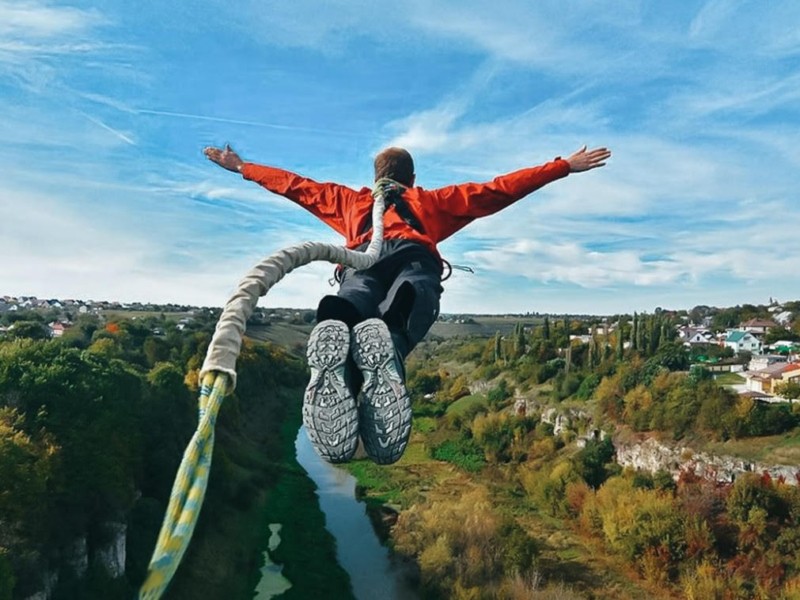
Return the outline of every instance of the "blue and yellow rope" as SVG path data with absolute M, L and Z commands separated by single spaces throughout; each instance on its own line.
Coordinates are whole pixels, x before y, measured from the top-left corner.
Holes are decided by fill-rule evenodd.
M 202 382 L 199 400 L 199 417 L 197 429 L 186 449 L 173 486 L 168 507 L 148 570 L 147 576 L 140 589 L 139 600 L 156 600 L 161 597 L 176 571 L 187 548 L 196 525 L 207 487 L 214 445 L 214 430 L 217 415 L 226 391 L 230 386 L 229 375 L 213 372 L 205 375 Z

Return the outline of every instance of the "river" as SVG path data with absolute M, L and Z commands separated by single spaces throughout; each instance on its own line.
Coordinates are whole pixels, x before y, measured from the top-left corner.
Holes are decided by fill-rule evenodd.
M 337 545 L 337 560 L 350 576 L 354 595 L 359 600 L 418 600 L 420 596 L 417 590 L 409 583 L 408 570 L 393 560 L 388 549 L 381 544 L 366 512 L 366 505 L 356 499 L 356 479 L 346 471 L 322 460 L 312 448 L 305 430 L 302 426 L 295 441 L 297 460 L 317 486 L 317 492 L 321 509 L 325 514 L 327 530 L 335 537 Z M 262 571 L 265 580 L 276 574 L 275 567 L 269 563 L 270 572 Z M 269 593 L 259 594 L 255 598 L 262 600 L 272 597 Z

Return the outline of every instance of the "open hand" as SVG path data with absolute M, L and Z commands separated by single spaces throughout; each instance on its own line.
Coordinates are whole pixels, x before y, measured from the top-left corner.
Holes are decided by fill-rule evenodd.
M 581 172 L 603 166 L 607 163 L 605 161 L 611 156 L 611 152 L 606 148 L 597 148 L 587 152 L 587 146 L 584 145 L 581 149 L 574 153 L 566 159 L 570 166 L 570 172 Z
M 239 172 L 244 163 L 237 153 L 227 144 L 223 149 L 212 147 L 208 147 L 204 149 L 204 153 L 209 160 L 230 171 Z

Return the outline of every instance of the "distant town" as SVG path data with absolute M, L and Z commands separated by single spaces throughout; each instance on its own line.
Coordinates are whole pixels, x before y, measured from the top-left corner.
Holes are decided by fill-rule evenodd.
M 756 400 L 770 402 L 787 401 L 775 392 L 787 384 L 800 385 L 800 301 L 782 304 L 770 299 L 769 305 L 726 308 L 698 306 L 690 310 L 669 311 L 658 308 L 654 310 L 674 324 L 674 341 L 681 344 L 691 356 L 694 363 L 716 373 L 728 372 L 741 377 L 730 386 Z M 105 320 L 129 317 L 160 316 L 174 322 L 178 329 L 182 329 L 198 318 L 205 320 L 218 318 L 222 311 L 221 307 L 200 307 L 188 305 L 66 299 L 43 299 L 32 296 L 7 296 L 0 296 L 0 335 L 14 335 L 14 329 L 28 315 L 33 315 L 46 326 L 46 334 L 52 338 L 59 338 L 84 314 Z M 500 327 L 501 323 L 518 323 L 530 333 L 546 319 L 562 320 L 570 323 L 570 346 L 599 343 L 610 346 L 622 330 L 624 348 L 633 344 L 627 332 L 636 327 L 629 315 L 600 316 L 592 315 L 546 315 L 534 312 L 521 314 L 495 315 L 443 314 L 439 317 L 440 325 L 465 326 L 484 324 L 480 331 L 465 330 L 465 334 L 493 335 L 493 327 L 507 331 L 511 325 Z M 315 311 L 311 309 L 256 307 L 248 325 L 268 325 L 278 322 L 306 325 L 314 323 Z M 734 320 L 738 314 L 757 315 L 740 321 Z

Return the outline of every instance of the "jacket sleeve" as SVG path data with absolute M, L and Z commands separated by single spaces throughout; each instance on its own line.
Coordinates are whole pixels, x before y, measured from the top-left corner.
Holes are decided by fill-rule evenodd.
M 536 190 L 553 181 L 567 176 L 570 170 L 569 163 L 558 157 L 553 161 L 540 166 L 522 169 L 508 174 L 499 176 L 487 183 L 469 183 L 451 186 L 430 191 L 437 209 L 453 217 L 465 218 L 469 220 L 493 214 L 505 208 Z
M 332 183 L 320 183 L 310 179 L 282 169 L 245 162 L 240 172 L 244 178 L 255 182 L 271 192 L 286 197 L 315 215 L 338 232 L 345 236 L 344 208 L 348 201 L 358 195 L 356 191 L 341 185 Z

